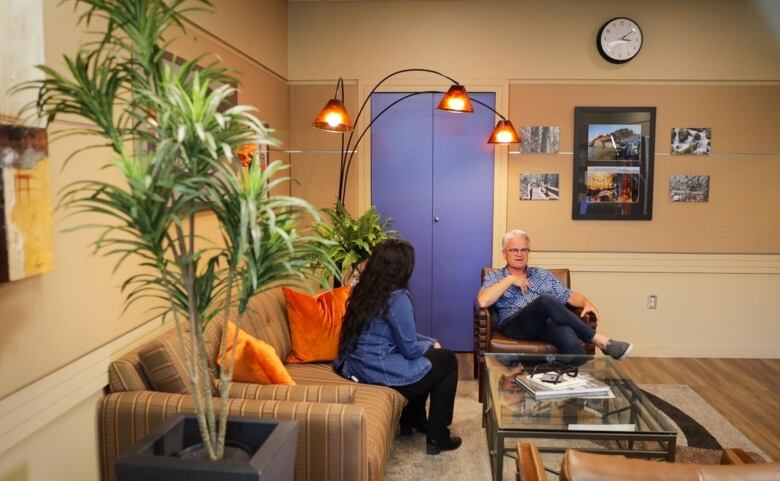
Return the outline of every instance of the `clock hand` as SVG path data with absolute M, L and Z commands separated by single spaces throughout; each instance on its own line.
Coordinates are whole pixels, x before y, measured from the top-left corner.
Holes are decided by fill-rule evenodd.
M 619 44 L 630 43 L 628 42 L 630 41 L 626 40 L 619 39 L 608 43 L 607 46 L 610 48 L 615 46 Z
M 620 40 L 622 40 L 626 41 L 626 38 L 635 32 L 634 31 L 632 28 L 632 30 L 628 32 L 628 33 L 621 37 L 620 36 Z

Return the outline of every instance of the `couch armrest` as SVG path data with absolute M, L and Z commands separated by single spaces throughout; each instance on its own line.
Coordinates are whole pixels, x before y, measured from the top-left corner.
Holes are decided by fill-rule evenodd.
M 230 399 L 244 399 L 290 401 L 300 401 L 326 403 L 354 404 L 356 390 L 354 386 L 348 385 L 268 385 L 234 382 L 230 386 L 229 395 Z
M 517 443 L 517 481 L 544 481 L 547 479 L 539 450 L 536 446 L 530 443 Z
M 297 420 L 299 424 L 298 445 L 295 469 L 295 480 L 317 480 L 338 481 L 349 480 L 368 481 L 367 428 L 366 414 L 361 406 L 346 404 L 243 399 L 229 399 L 229 412 L 230 416 L 254 417 L 272 419 Z M 194 413 L 194 403 L 191 395 L 143 391 L 129 391 L 109 394 L 103 401 L 100 419 L 102 438 L 104 481 L 116 481 L 114 463 L 117 457 L 163 421 L 178 413 Z

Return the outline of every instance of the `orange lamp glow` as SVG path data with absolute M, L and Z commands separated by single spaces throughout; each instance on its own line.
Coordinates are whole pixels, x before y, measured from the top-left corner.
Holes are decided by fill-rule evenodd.
M 334 132 L 347 132 L 353 129 L 351 121 L 342 101 L 334 98 L 330 100 L 318 115 L 312 125 L 319 129 Z
M 488 141 L 489 144 L 511 144 L 520 142 L 520 137 L 510 121 L 508 120 L 499 120 Z
M 472 113 L 474 110 L 472 103 L 464 86 L 460 85 L 452 85 L 443 97 L 437 107 L 438 109 L 453 112 L 457 112 Z

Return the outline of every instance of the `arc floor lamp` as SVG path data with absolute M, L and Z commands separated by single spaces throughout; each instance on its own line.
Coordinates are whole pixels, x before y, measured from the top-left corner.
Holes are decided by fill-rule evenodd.
M 434 70 L 419 68 L 411 68 L 396 71 L 384 77 L 368 94 L 362 104 L 355 119 L 351 120 L 344 105 L 344 86 L 343 79 L 339 78 L 336 87 L 336 91 L 333 98 L 329 100 L 313 122 L 313 126 L 320 129 L 341 134 L 341 149 L 338 194 L 338 202 L 344 204 L 346 192 L 346 184 L 351 164 L 358 146 L 375 121 L 396 104 L 412 96 L 431 93 L 445 93 L 437 106 L 439 110 L 456 113 L 470 113 L 474 111 L 473 102 L 494 112 L 500 118 L 486 143 L 495 144 L 511 144 L 520 142 L 520 137 L 509 120 L 493 108 L 477 99 L 469 97 L 465 87 L 451 77 Z M 412 92 L 397 99 L 373 117 L 366 127 L 355 137 L 354 125 L 356 125 L 373 93 L 386 81 L 392 77 L 407 72 L 428 72 L 442 77 L 453 83 L 446 92 L 430 90 Z M 345 136 L 349 131 L 349 137 Z

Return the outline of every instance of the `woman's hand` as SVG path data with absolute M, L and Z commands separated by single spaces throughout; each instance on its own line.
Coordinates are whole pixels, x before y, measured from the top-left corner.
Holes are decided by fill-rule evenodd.
M 442 347 L 440 343 L 439 342 L 435 342 L 433 345 L 433 348 L 436 349 L 440 349 Z

